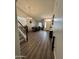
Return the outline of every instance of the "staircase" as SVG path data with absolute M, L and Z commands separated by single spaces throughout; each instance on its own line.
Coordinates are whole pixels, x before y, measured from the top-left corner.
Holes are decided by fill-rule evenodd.
M 19 21 L 20 20 L 16 20 L 18 21 L 18 27 L 19 34 L 20 44 L 26 41 L 27 36 L 25 35 L 27 35 L 26 30 L 26 29 Z

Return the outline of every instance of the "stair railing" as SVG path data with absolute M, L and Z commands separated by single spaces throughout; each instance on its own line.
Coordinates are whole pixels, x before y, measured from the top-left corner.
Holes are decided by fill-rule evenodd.
M 24 37 L 24 38 L 26 42 L 26 36 L 27 38 L 26 32 L 26 28 L 24 28 L 24 27 L 21 23 L 21 22 L 17 20 L 17 21 L 20 25 L 22 28 L 19 28 L 19 26 L 18 26 L 18 30 L 23 37 Z M 25 34 L 24 32 L 25 30 Z

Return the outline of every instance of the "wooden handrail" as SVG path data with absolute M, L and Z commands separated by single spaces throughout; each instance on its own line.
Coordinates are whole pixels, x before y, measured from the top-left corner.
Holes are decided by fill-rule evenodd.
M 24 26 L 17 20 L 20 25 L 21 25 L 24 30 L 25 30 Z

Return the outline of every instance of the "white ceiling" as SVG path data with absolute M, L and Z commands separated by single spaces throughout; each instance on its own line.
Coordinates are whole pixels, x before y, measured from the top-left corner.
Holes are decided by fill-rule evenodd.
M 27 15 L 28 15 L 32 17 L 36 20 L 41 20 L 43 16 L 44 17 L 48 17 L 47 16 L 49 17 L 53 15 L 54 4 L 54 0 L 17 0 L 16 5 L 17 9 L 18 7 L 17 13 L 19 17 L 21 14 L 22 13 L 18 13 L 21 11 L 26 14 Z M 18 11 L 19 9 L 20 11 Z

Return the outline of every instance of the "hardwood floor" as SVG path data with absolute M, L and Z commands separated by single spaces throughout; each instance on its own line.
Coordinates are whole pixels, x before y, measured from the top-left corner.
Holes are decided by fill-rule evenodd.
M 29 32 L 28 37 L 28 42 L 25 42 L 20 45 L 21 49 L 21 55 L 26 57 L 22 58 L 24 59 L 54 59 L 54 56 L 52 51 L 51 48 L 49 37 L 48 32 L 44 31 L 41 31 L 37 32 Z

